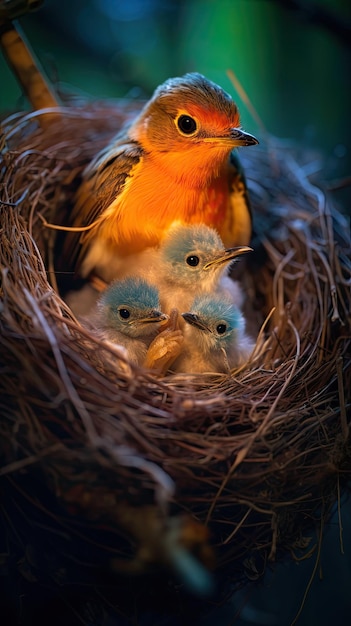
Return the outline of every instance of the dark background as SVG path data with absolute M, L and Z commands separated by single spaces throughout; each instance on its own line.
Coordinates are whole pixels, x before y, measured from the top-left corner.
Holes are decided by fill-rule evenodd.
M 199 71 L 218 83 L 233 95 L 240 107 L 243 128 L 259 136 L 261 131 L 229 81 L 225 70 L 232 69 L 240 81 L 268 131 L 311 152 L 310 169 L 330 185 L 351 175 L 350 134 L 351 92 L 350 87 L 351 63 L 351 2 L 347 0 L 198 0 L 47 0 L 39 10 L 21 19 L 21 26 L 57 91 L 63 95 L 77 94 L 92 98 L 148 97 L 157 85 L 168 77 L 191 71 Z M 347 626 L 351 619 L 351 515 L 349 504 L 342 508 L 345 556 L 341 554 L 338 516 L 334 516 L 323 543 L 321 567 L 317 572 L 298 624 L 302 626 Z M 297 564 L 290 561 L 275 568 L 260 587 L 252 593 L 239 624 L 288 626 L 296 615 L 315 563 L 315 555 L 308 562 Z M 19 88 L 4 60 L 0 57 L 0 114 L 4 115 L 27 106 Z M 230 625 L 247 592 L 235 595 L 232 603 L 213 612 L 202 626 Z M 345 212 L 351 214 L 350 187 L 344 186 L 336 196 Z

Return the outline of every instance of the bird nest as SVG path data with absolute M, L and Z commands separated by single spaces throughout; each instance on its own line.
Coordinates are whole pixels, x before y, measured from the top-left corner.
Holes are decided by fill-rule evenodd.
M 58 292 L 57 283 L 69 282 L 71 276 L 55 273 L 61 247 L 59 233 L 46 224 L 66 222 L 83 167 L 110 138 L 130 113 L 128 104 L 98 103 L 92 105 L 70 106 L 44 130 L 38 125 L 42 113 L 14 115 L 2 125 L 1 240 L 0 244 L 1 274 L 1 460 L 2 512 L 8 571 L 14 575 L 21 595 L 24 586 L 51 588 L 88 589 L 89 601 L 135 611 L 136 597 L 141 606 L 183 594 L 183 586 L 198 592 L 207 590 L 206 571 L 234 585 L 261 577 L 269 563 L 287 557 L 300 558 L 312 554 L 324 524 L 348 483 L 351 471 L 349 412 L 351 398 L 350 307 L 350 239 L 345 218 L 319 188 L 313 185 L 296 162 L 292 149 L 270 137 L 264 145 L 240 152 L 248 179 L 254 218 L 253 253 L 242 278 L 250 318 L 261 324 L 257 344 L 248 364 L 230 375 L 169 375 L 160 379 L 139 367 L 125 363 L 121 354 L 78 322 Z

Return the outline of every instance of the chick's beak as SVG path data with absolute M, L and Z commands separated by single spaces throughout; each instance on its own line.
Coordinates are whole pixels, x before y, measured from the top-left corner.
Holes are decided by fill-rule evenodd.
M 185 321 L 189 324 L 196 327 L 201 330 L 209 332 L 209 328 L 199 319 L 198 315 L 197 315 L 193 313 L 182 313 L 182 316 Z
M 149 316 L 135 320 L 137 323 L 142 324 L 157 323 L 164 324 L 169 321 L 169 316 L 166 314 L 162 313 L 158 311 L 152 311 Z
M 226 264 L 238 256 L 254 250 L 250 247 L 246 246 L 238 246 L 240 247 L 235 247 L 225 250 L 224 253 L 221 253 L 210 261 L 204 265 L 203 269 L 206 270 L 211 268 L 214 266 L 218 266 L 224 264 Z

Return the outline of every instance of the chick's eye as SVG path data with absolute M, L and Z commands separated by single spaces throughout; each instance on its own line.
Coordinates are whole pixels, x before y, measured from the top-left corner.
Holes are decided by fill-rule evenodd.
M 128 319 L 130 316 L 130 312 L 129 310 L 125 308 L 120 308 L 118 312 L 120 317 L 123 319 Z
M 226 324 L 222 323 L 221 323 L 217 325 L 216 329 L 218 334 L 224 334 L 226 332 L 227 328 Z
M 186 262 L 189 266 L 194 267 L 195 267 L 199 264 L 200 260 L 198 256 L 194 255 L 190 255 L 186 258 Z
M 194 133 L 197 129 L 197 125 L 195 120 L 191 117 L 187 115 L 180 115 L 177 121 L 177 124 L 179 129 L 183 134 L 190 135 Z

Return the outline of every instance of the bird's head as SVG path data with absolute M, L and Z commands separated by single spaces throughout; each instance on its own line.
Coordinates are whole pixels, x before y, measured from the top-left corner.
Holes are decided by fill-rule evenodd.
M 240 255 L 252 250 L 247 246 L 225 249 L 222 240 L 215 230 L 203 224 L 187 225 L 174 223 L 169 230 L 160 247 L 160 274 L 170 284 L 184 288 L 209 291 L 215 286 L 222 273 L 226 272 L 231 263 Z
M 245 322 L 241 312 L 238 308 L 234 306 L 230 299 L 220 296 L 206 294 L 195 299 L 190 311 L 181 314 L 186 323 L 184 332 L 197 341 L 204 352 L 222 348 L 226 349 L 233 341 L 236 335 L 244 329 Z
M 256 138 L 240 129 L 240 121 L 238 109 L 231 96 L 216 84 L 198 73 L 188 73 L 182 77 L 170 78 L 157 88 L 151 98 L 130 130 L 131 138 L 141 143 L 145 151 L 157 155 L 159 162 L 174 168 L 179 161 L 175 155 L 182 153 L 183 167 L 189 162 L 193 169 L 218 165 L 226 159 L 233 148 L 258 144 Z
M 165 323 L 170 317 L 160 311 L 159 295 L 157 289 L 140 278 L 133 277 L 118 281 L 114 281 L 101 296 L 98 302 L 98 312 L 103 326 L 121 332 L 130 337 L 145 337 L 157 334 L 160 324 Z

